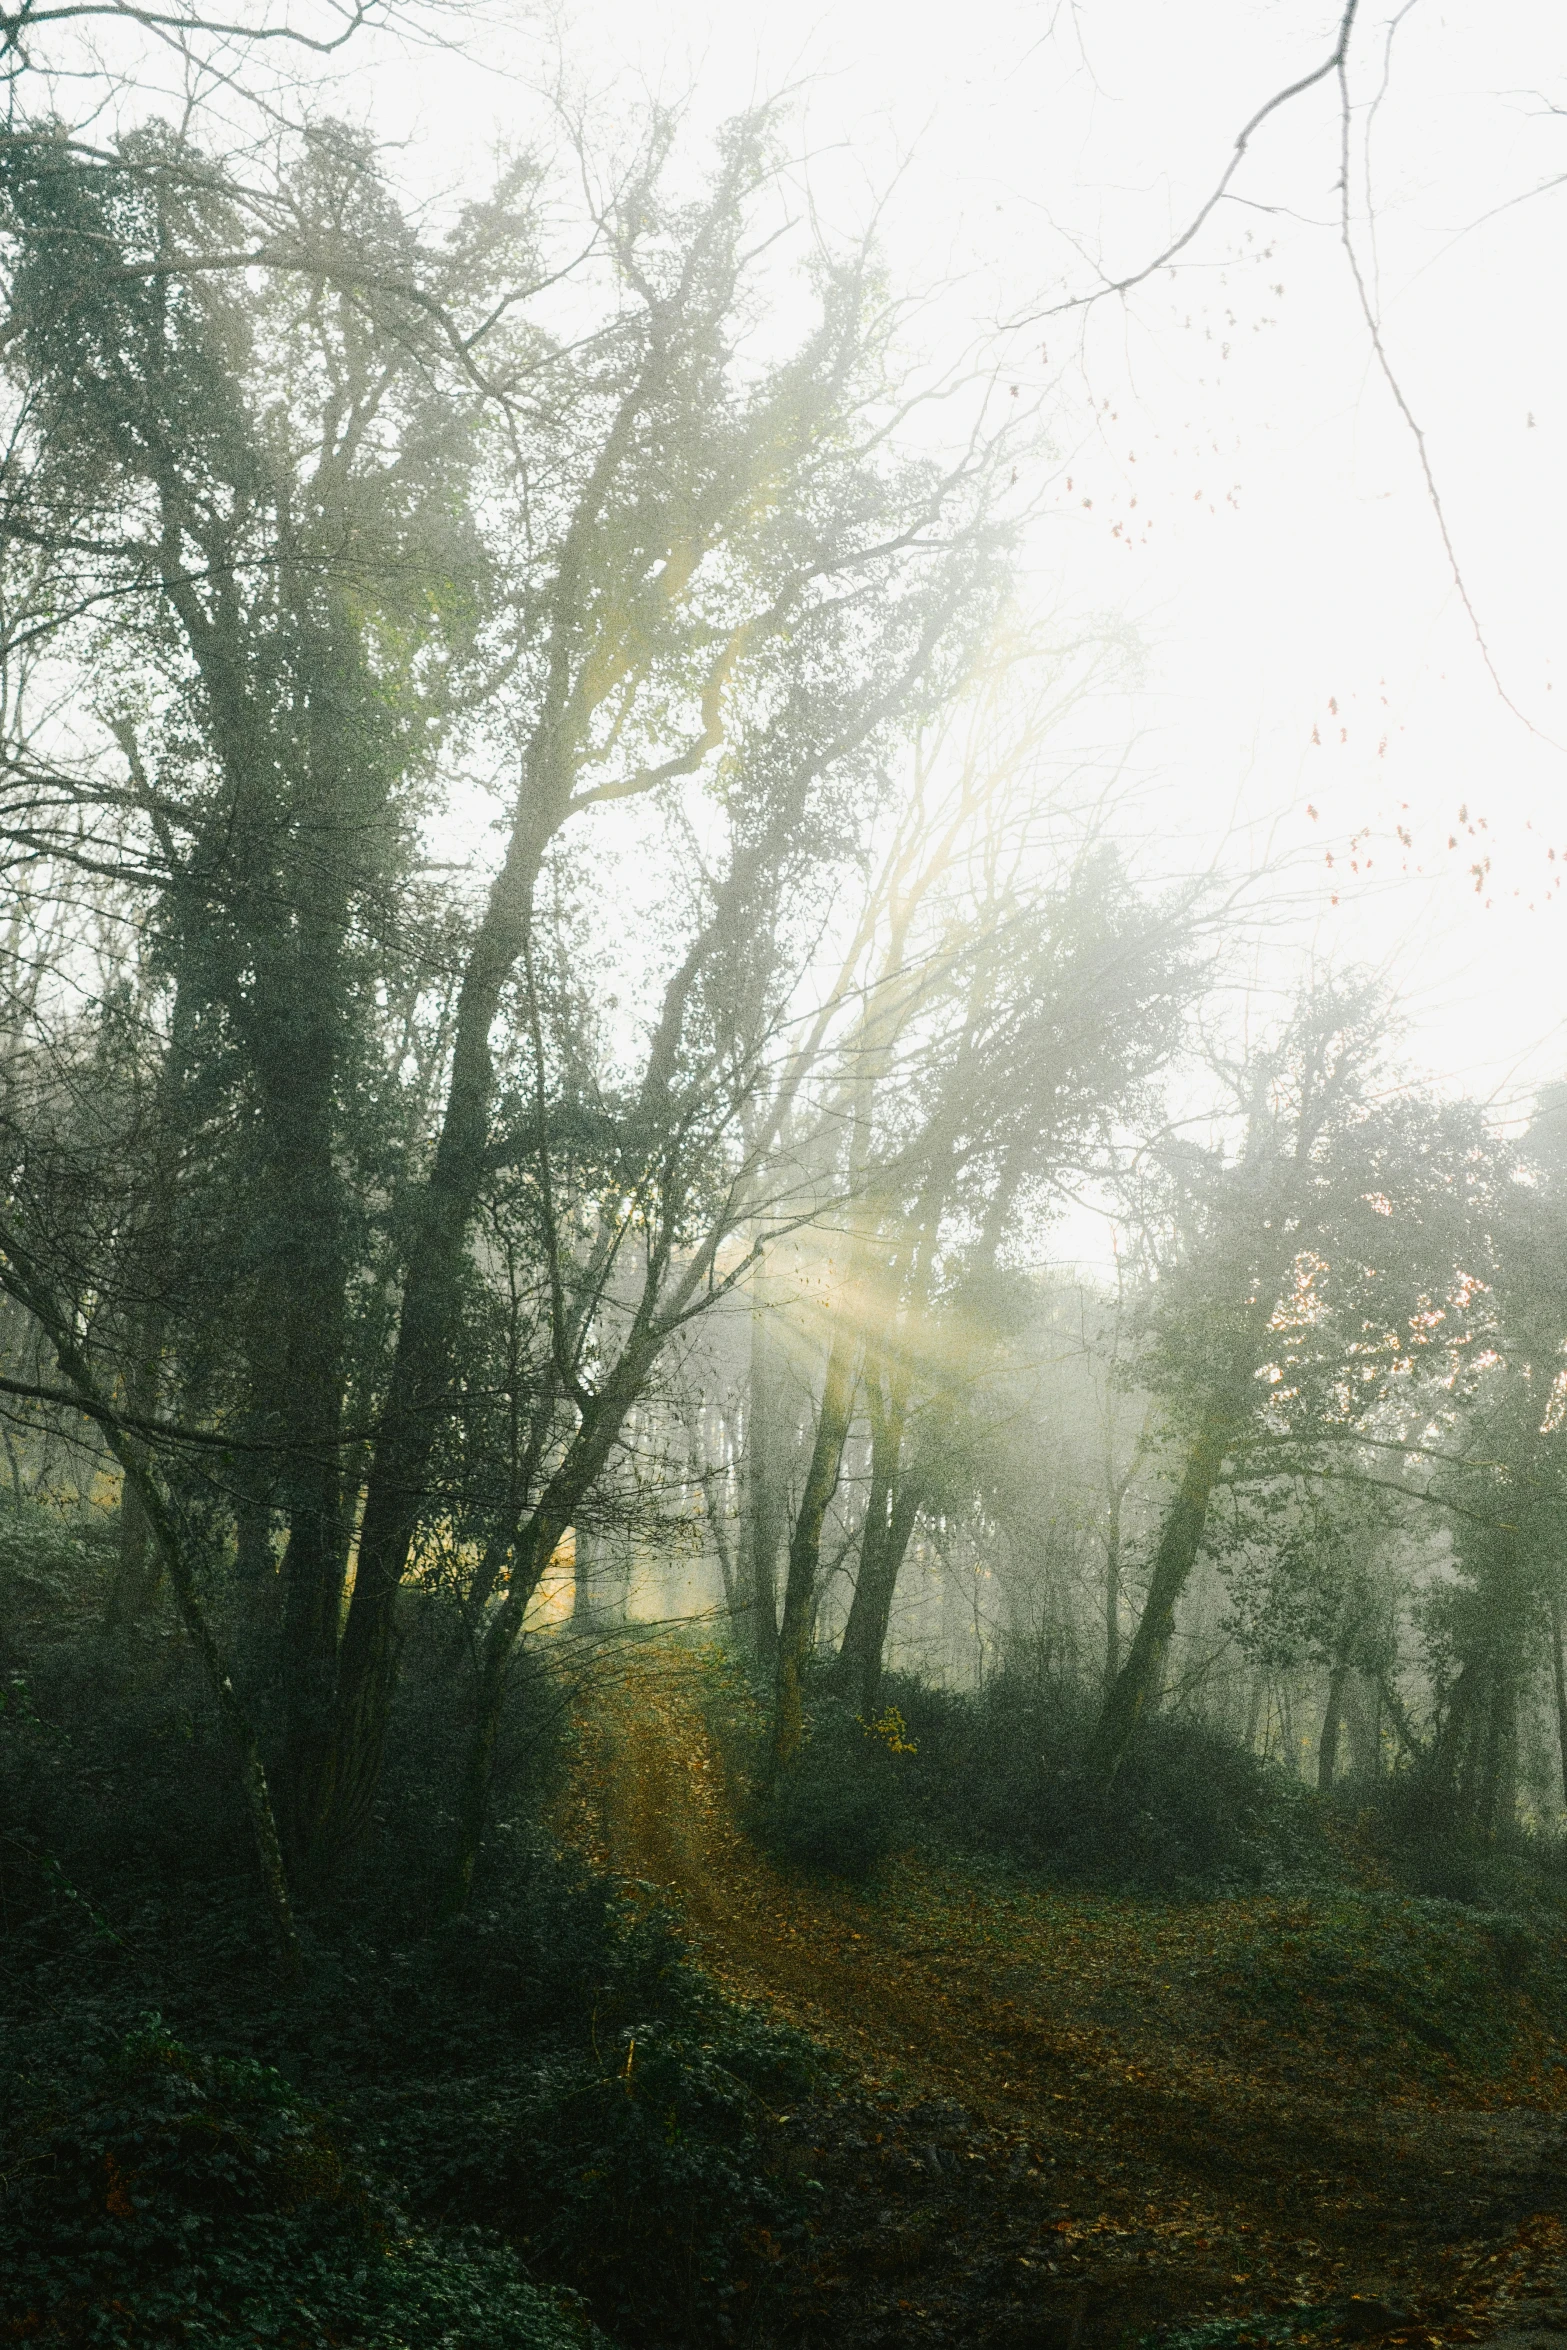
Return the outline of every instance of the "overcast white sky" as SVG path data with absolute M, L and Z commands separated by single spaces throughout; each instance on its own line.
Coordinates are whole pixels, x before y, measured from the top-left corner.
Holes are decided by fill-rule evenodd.
M 817 15 L 756 0 L 578 0 L 553 15 L 473 9 L 466 57 L 356 53 L 343 96 L 422 148 L 422 167 L 451 180 L 495 138 L 526 137 L 555 42 L 586 84 L 695 92 L 694 120 L 708 124 L 787 82 L 801 84 L 799 139 L 824 213 L 855 217 L 895 180 L 883 231 L 895 274 L 948 289 L 929 316 L 956 344 L 973 323 L 1018 318 L 1018 372 L 1047 383 L 1056 454 L 1039 460 L 1043 512 L 1027 555 L 1036 593 L 1071 612 L 1128 615 L 1146 646 L 1142 686 L 1090 730 L 1139 779 L 1136 824 L 1157 863 L 1278 867 L 1281 921 L 1328 956 L 1390 961 L 1409 998 L 1412 1052 L 1430 1072 L 1510 1106 L 1567 1065 L 1567 893 L 1554 894 L 1567 850 L 1567 664 L 1559 657 L 1567 584 L 1567 351 L 1563 316 L 1567 119 L 1567 14 L 1542 0 L 1491 6 L 1363 0 L 1352 57 L 1354 223 L 1400 384 L 1421 427 L 1496 678 L 1489 675 L 1447 561 L 1412 436 L 1377 368 L 1338 237 L 1339 122 L 1336 89 L 1323 84 L 1264 125 L 1227 201 L 1176 268 L 1084 315 L 1054 306 L 1151 258 L 1211 190 L 1241 125 L 1265 99 L 1329 55 L 1337 16 L 1309 1 L 999 0 L 966 11 L 929 0 L 842 0 Z

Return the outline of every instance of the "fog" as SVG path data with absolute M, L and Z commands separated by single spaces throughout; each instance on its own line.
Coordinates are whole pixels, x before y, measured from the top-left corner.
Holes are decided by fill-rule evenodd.
M 1359 18 L 1352 60 L 1351 223 L 1401 391 L 1420 430 L 1472 612 L 1459 593 L 1415 438 L 1378 366 L 1339 236 L 1340 111 L 1329 79 L 1261 126 L 1227 195 L 1170 271 L 1082 310 L 1098 284 L 1143 270 L 1207 203 L 1256 110 L 1332 53 L 1333 12 L 1222 5 L 1192 24 L 1157 6 L 995 7 L 955 39 L 948 10 L 853 3 L 819 16 L 764 8 L 598 8 L 499 31 L 515 94 L 469 63 L 418 57 L 417 89 L 353 84 L 438 172 L 527 117 L 529 83 L 563 65 L 583 90 L 653 89 L 709 124 L 768 89 L 799 89 L 799 196 L 839 221 L 876 214 L 892 265 L 953 352 L 976 330 L 1001 329 L 1001 362 L 1041 395 L 1040 503 L 1025 561 L 1042 607 L 1129 625 L 1141 645 L 1141 679 L 1085 736 L 1139 792 L 1134 827 L 1158 832 L 1169 861 L 1276 869 L 1293 941 L 1394 971 L 1422 1066 L 1517 1110 L 1560 1061 L 1551 979 L 1560 957 L 1549 865 L 1564 755 L 1552 696 L 1563 592 L 1553 555 L 1567 496 L 1559 394 L 1561 328 L 1550 290 L 1562 199 L 1559 27 L 1544 7 L 1509 9 L 1504 22 L 1420 8 Z M 1477 907 L 1462 806 L 1485 818 L 1492 869 Z M 1346 844 L 1370 827 L 1373 873 L 1347 877 Z
M 0 409 L 0 2261 L 29 2339 L 421 2346 L 1045 2343 L 1104 2350 L 1487 2338 L 1509 2313 L 1567 2332 L 1558 2142 L 1567 2056 L 1567 1061 L 1561 998 L 1567 720 L 1556 711 L 1567 422 L 1553 264 L 1567 177 L 1567 85 L 1555 12 L 1106 1 L 951 10 L 302 0 L 237 13 L 62 0 L 0 14 Z

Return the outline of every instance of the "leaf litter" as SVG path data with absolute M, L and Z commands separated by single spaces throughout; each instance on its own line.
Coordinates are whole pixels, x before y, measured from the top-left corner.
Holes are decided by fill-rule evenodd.
M 1174 2350 L 1244 2350 L 1351 2341 L 1402 2349 L 1496 2338 L 1500 2349 L 1567 2337 L 1567 2045 L 1558 2028 L 1553 1952 L 1537 1930 L 1395 1895 L 1375 1883 L 1314 1893 L 1173 1903 L 1081 1892 L 952 1857 L 909 1852 L 866 1889 L 780 1870 L 742 1832 L 739 1789 L 712 1724 L 702 1661 L 674 1642 L 635 1647 L 582 1698 L 559 1832 L 639 1900 L 671 1909 L 696 1959 L 731 1997 L 807 2032 L 835 2063 L 834 2091 L 776 2119 L 777 2158 L 818 2200 L 808 2255 L 761 2243 L 759 2261 L 793 2265 L 762 2332 L 746 2325 L 743 2278 L 735 2285 L 735 2339 L 849 2345 L 1166 2343 Z

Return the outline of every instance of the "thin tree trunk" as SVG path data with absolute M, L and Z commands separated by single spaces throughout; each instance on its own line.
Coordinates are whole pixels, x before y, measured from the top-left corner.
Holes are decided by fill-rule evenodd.
M 340 1178 L 335 1149 L 336 1039 L 324 1020 L 271 1075 L 273 1147 L 279 1157 L 269 1206 L 276 1236 L 268 1267 L 280 1320 L 279 1388 L 270 1419 L 282 1438 L 278 1501 L 289 1527 L 281 1574 L 288 1816 L 295 1851 L 312 1859 L 329 1777 L 338 1648 L 348 1551 L 340 1444 L 346 1363 L 346 1275 Z
M 260 1100 L 261 1168 L 251 1214 L 255 1295 L 245 1336 L 251 1387 L 247 1434 L 264 1447 L 242 1472 L 253 1499 L 279 1511 L 288 1531 L 282 1574 L 281 1662 L 285 1713 L 285 1806 L 295 1851 L 307 1852 L 321 1801 L 329 1747 L 347 1534 L 342 1511 L 341 1432 L 347 1361 L 348 1279 L 343 1177 L 339 1149 L 339 1079 L 346 1018 L 343 942 L 358 858 L 359 827 L 343 815 L 335 788 L 318 777 L 300 791 L 312 813 L 305 856 L 276 897 L 267 892 L 234 954 L 254 972 L 217 989 L 246 1042 Z M 271 755 L 230 712 L 238 737 L 218 722 L 230 766 L 241 779 L 272 771 Z M 323 746 L 322 775 L 334 764 Z
M 1255 1753 L 1258 1724 L 1261 1714 L 1263 1690 L 1263 1675 L 1259 1669 L 1252 1675 L 1244 1742 L 1247 1753 Z
M 855 1584 L 833 1671 L 834 1684 L 859 1699 L 865 1676 L 865 1651 L 872 1634 L 876 1590 L 889 1529 L 889 1508 L 901 1442 L 901 1416 L 888 1398 L 880 1372 L 868 1366 L 864 1384 L 871 1433 L 869 1481 Z
M 1112 1487 L 1109 1523 L 1107 1528 L 1104 1590 L 1104 1660 L 1103 1685 L 1107 1691 L 1113 1687 L 1120 1669 L 1120 1564 L 1121 1542 L 1120 1528 L 1121 1490 L 1117 1485 Z
M 1121 1665 L 1120 1584 L 1123 1504 L 1146 1448 L 1152 1417 L 1150 1405 L 1131 1457 L 1123 1473 L 1116 1475 L 1114 1457 L 1114 1416 L 1106 1399 L 1104 1475 L 1108 1504 L 1104 1593 L 1104 1689 L 1113 1687 Z
M 1196 1564 L 1210 1503 L 1233 1431 L 1229 1413 L 1212 1412 L 1189 1450 L 1181 1483 L 1161 1530 L 1148 1597 L 1124 1664 L 1106 1694 L 1083 1760 L 1084 1775 L 1089 1782 L 1107 1789 L 1118 1773 L 1149 1700 L 1156 1696 L 1177 1603 Z
M 721 1575 L 725 1621 L 732 1631 L 739 1609 L 740 1597 L 735 1558 L 724 1521 L 725 1511 L 720 1477 L 708 1469 L 700 1476 L 699 1483 L 703 1498 L 704 1516 L 711 1533 Z
M 1477 1793 L 1476 1814 L 1479 1831 L 1488 1842 L 1494 1840 L 1503 1826 L 1512 1826 L 1516 1808 L 1516 1684 L 1511 1673 L 1498 1666 L 1492 1670 L 1483 1759 Z
M 506 1596 L 489 1621 L 481 1651 L 474 1718 L 458 1811 L 457 1838 L 444 1903 L 445 1914 L 458 1915 L 467 1905 L 486 1823 L 510 1660 L 527 1610 L 555 1548 L 601 1474 L 656 1354 L 656 1341 L 646 1339 L 625 1354 L 585 1417 L 526 1526 L 519 1529 L 513 1548 L 514 1562 Z
M 203 1611 L 176 1527 L 146 1464 L 135 1456 L 111 1426 L 108 1438 L 125 1474 L 137 1490 L 163 1559 L 181 1618 L 198 1651 L 217 1701 L 220 1718 L 238 1765 L 279 1962 L 288 1978 L 298 1980 L 303 1970 L 282 1846 L 259 1742 L 234 1689 L 232 1678 Z
M 575 1633 L 593 1635 L 600 1627 L 602 1618 L 603 1542 L 600 1530 L 579 1524 L 575 1527 L 575 1556 L 573 1602 L 570 1629 Z M 513 1558 L 512 1573 L 516 1572 L 518 1562 Z
M 1564 1805 L 1567 1805 L 1567 1658 L 1564 1654 L 1562 1612 L 1560 1593 L 1553 1585 L 1550 1597 L 1552 1648 L 1552 1664 L 1557 1716 L 1559 1757 Z
M 804 1673 L 814 1622 L 822 1530 L 839 1479 L 844 1446 L 851 1423 L 856 1385 L 857 1339 L 840 1316 L 830 1346 L 811 1456 L 790 1545 L 782 1624 L 780 1628 L 768 1770 L 771 1777 L 794 1762 L 803 1737 Z
M 232 1677 L 206 1616 L 176 1522 L 143 1451 L 105 1403 L 91 1369 L 44 1284 L 32 1273 L 25 1251 L 7 1237 L 7 1284 L 39 1321 L 86 1416 L 99 1424 L 123 1475 L 138 1497 L 174 1592 L 177 1610 L 202 1662 L 226 1737 L 235 1757 L 254 1839 L 277 1955 L 284 1972 L 293 1980 L 303 1973 L 282 1846 L 258 1740 L 234 1688 Z
M 107 1609 L 107 1621 L 112 1628 L 134 1621 L 155 1604 L 165 1565 L 135 1481 L 122 1477 L 119 1512 L 118 1553 Z M 158 1359 L 162 1346 L 162 1317 L 150 1314 L 136 1318 L 123 1380 L 127 1417 L 146 1420 L 156 1417 L 159 1396 Z
M 1451 1691 L 1431 1749 L 1430 1766 L 1432 1782 L 1444 1792 L 1456 1810 L 1460 1799 L 1469 1721 L 1474 1702 L 1476 1670 L 1472 1660 L 1462 1667 Z
M 872 1717 L 878 1705 L 892 1605 L 901 1568 L 907 1553 L 924 1495 L 917 1479 L 909 1478 L 896 1494 L 868 1593 L 862 1628 L 853 1657 L 857 1680 L 855 1692 L 860 1713 Z
M 871 1719 L 878 1703 L 888 1628 L 897 1581 L 918 1514 L 922 1495 L 917 1476 L 899 1476 L 906 1414 L 901 1384 L 884 1400 L 874 1379 L 871 1383 L 872 1463 L 870 1497 L 859 1571 L 838 1657 L 838 1677 L 863 1718 Z
M 173 1169 L 180 1149 L 182 1096 L 179 1053 L 184 995 L 177 989 L 171 1021 L 171 1037 L 161 1056 L 154 1087 L 153 1111 L 156 1146 L 153 1173 L 128 1235 L 126 1274 L 132 1294 L 139 1292 L 143 1302 L 131 1315 L 122 1381 L 128 1419 L 151 1420 L 158 1414 L 166 1316 L 159 1296 L 173 1249 L 176 1188 Z M 163 1574 L 163 1561 L 135 1483 L 122 1478 L 118 1555 L 107 1613 L 110 1626 L 131 1621 L 155 1604 Z
M 1427 1751 L 1416 1734 L 1407 1709 L 1388 1676 L 1382 1675 L 1377 1680 L 1378 1707 L 1385 1706 L 1396 1737 L 1412 1764 L 1423 1764 L 1427 1759 Z M 1379 1720 L 1376 1731 L 1379 1747 L 1381 1733 Z
M 1319 1739 L 1317 1786 L 1319 1794 L 1328 1794 L 1334 1785 L 1341 1729 L 1344 1693 L 1349 1669 L 1347 1659 L 1340 1655 L 1331 1666 L 1323 1721 Z
M 750 1613 L 749 1636 L 757 1664 L 770 1675 L 776 1672 L 778 1648 L 776 1569 L 784 1521 L 777 1371 L 759 1265 L 754 1279 L 750 1333 L 749 1398 L 745 1479 L 746 1534 Z
M 236 1543 L 235 1572 L 237 1581 L 254 1593 L 263 1589 L 275 1573 L 276 1564 L 272 1546 L 272 1513 L 266 1501 L 246 1495 L 236 1502 Z

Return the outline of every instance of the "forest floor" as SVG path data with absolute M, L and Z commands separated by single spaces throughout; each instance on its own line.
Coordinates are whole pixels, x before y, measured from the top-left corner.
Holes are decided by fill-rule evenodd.
M 695 1958 L 730 1994 L 804 2030 L 838 2061 L 835 2091 L 778 2121 L 780 2159 L 822 2188 L 813 2257 L 768 2302 L 790 2313 L 753 2337 L 851 2346 L 945 2343 L 1089 2350 L 1171 2325 L 1198 2344 L 1325 2342 L 1567 2342 L 1567 2045 L 1520 1990 L 1504 2037 L 1490 2036 L 1458 1944 L 1423 1948 L 1420 1907 L 1370 1891 L 1167 1903 L 1062 1890 L 996 1867 L 909 1854 L 863 1890 L 781 1871 L 744 1835 L 700 1660 L 674 1644 L 638 1647 L 593 1680 L 582 1699 L 561 1828 L 588 1858 L 672 1908 Z

